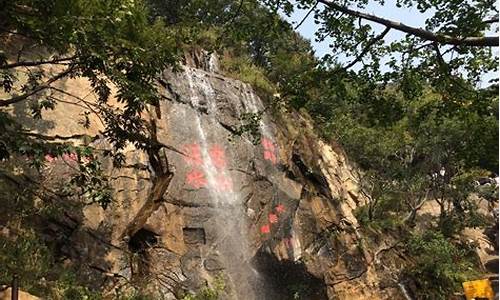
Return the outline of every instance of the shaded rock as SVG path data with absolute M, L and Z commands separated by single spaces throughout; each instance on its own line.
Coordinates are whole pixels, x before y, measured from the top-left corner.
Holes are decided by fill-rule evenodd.
M 244 125 L 244 115 L 264 112 L 266 105 L 255 93 L 249 84 L 220 75 L 216 56 L 197 49 L 186 57 L 182 72 L 165 71 L 160 78 L 160 91 L 164 99 L 152 115 L 144 114 L 156 121 L 158 140 L 169 148 L 165 150 L 174 174 L 166 192 L 151 203 L 154 176 L 146 154 L 128 144 L 124 152 L 127 168 L 114 169 L 110 160 L 103 157 L 103 166 L 112 174 L 113 202 L 107 211 L 93 205 L 79 211 L 71 229 L 55 228 L 47 236 L 56 231 L 64 232 L 68 238 L 66 255 L 77 263 L 100 266 L 112 274 L 122 274 L 121 285 L 137 274 L 148 279 L 149 288 L 173 300 L 177 289 L 195 290 L 213 282 L 217 273 L 222 272 L 227 279 L 227 299 L 294 299 L 296 295 L 305 299 L 396 299 L 394 295 L 379 286 L 378 270 L 369 267 L 369 254 L 363 245 L 363 238 L 357 230 L 358 224 L 353 212 L 357 207 L 366 203 L 366 197 L 359 192 L 359 175 L 347 159 L 341 148 L 318 137 L 307 114 L 294 111 L 278 111 L 273 114 L 267 109 L 258 123 L 258 137 L 247 132 L 240 137 L 234 135 L 236 129 Z M 82 110 L 72 98 L 60 95 L 67 103 L 61 103 L 53 111 L 43 112 L 50 124 L 38 124 L 39 129 L 49 134 L 67 135 L 84 133 L 97 135 L 103 129 L 97 117 L 93 117 L 91 127 L 86 129 L 75 124 Z M 63 87 L 82 96 L 92 91 L 89 83 L 80 79 L 69 79 Z M 47 184 L 57 184 L 65 170 L 62 164 L 47 168 Z M 105 276 L 86 266 L 85 274 L 96 279 L 92 283 L 96 286 L 106 281 Z M 129 251 L 141 254 L 141 260 L 134 262 L 136 269 L 123 263 L 132 260 Z M 111 147 L 102 139 L 98 139 L 91 145 L 102 150 Z M 119 108 L 114 98 L 109 105 Z M 110 283 L 105 289 L 114 290 Z
M 187 227 L 183 228 L 183 234 L 184 242 L 189 245 L 204 245 L 206 242 L 205 230 L 202 228 L 192 228 Z
M 18 300 L 40 300 L 41 298 L 35 296 L 21 290 L 19 290 L 18 293 Z M 0 300 L 9 300 L 13 299 L 11 297 L 12 289 L 9 287 L 4 290 L 0 291 Z

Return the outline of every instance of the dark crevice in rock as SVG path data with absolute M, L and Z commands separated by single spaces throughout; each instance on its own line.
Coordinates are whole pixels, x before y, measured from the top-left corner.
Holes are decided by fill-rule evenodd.
M 236 129 L 231 126 L 220 121 L 217 122 L 221 125 L 221 126 L 232 134 L 237 136 L 241 136 L 240 135 L 237 131 Z
M 184 201 L 186 200 L 171 198 L 167 198 L 165 202 L 176 206 L 183 207 L 190 207 L 194 208 L 203 207 L 215 207 L 215 205 L 208 203 L 201 204 L 199 203 Z
M 170 100 L 176 101 L 178 102 L 182 102 L 181 97 L 178 93 L 176 93 L 172 87 L 171 83 L 161 78 L 158 81 L 165 89 L 169 93 L 174 97 L 173 99 L 163 96 L 165 99 Z
M 331 239 L 336 237 L 337 236 L 338 236 L 341 231 L 341 230 L 338 225 L 334 224 L 332 224 L 317 234 L 314 240 L 304 248 L 311 252 L 309 253 L 317 254 L 324 246 L 328 246 L 329 244 L 328 250 L 333 249 L 334 247 L 331 242 Z
M 144 276 L 148 276 L 150 274 L 150 270 L 151 258 L 149 254 L 148 250 L 152 248 L 158 244 L 158 235 L 153 232 L 143 228 L 141 228 L 134 234 L 130 238 L 128 243 L 128 247 L 131 252 L 135 254 L 131 256 L 131 268 L 132 278 L 136 280 L 141 280 Z
M 327 292 L 327 288 L 323 280 L 314 276 L 308 272 L 304 264 L 287 260 L 280 261 L 274 256 L 264 251 L 259 251 L 254 258 L 253 262 L 262 277 L 262 283 L 264 283 L 264 287 L 259 287 L 266 290 L 266 298 L 263 300 L 287 300 L 291 299 L 312 300 L 319 300 L 328 299 Z
M 41 220 L 42 236 L 47 243 L 51 245 L 51 247 L 54 252 L 54 257 L 58 257 L 60 260 L 64 260 L 67 257 L 71 257 L 74 251 L 67 247 L 70 241 L 72 236 L 78 228 L 79 224 L 70 219 L 66 218 L 60 220 L 53 218 L 46 220 Z
M 285 171 L 285 176 L 289 179 L 296 181 L 300 180 L 299 179 L 294 173 L 293 171 L 287 168 Z
M 324 177 L 317 174 L 311 171 L 305 164 L 297 153 L 292 153 L 292 161 L 299 170 L 303 176 L 313 184 L 318 190 L 321 194 L 330 199 L 330 191 L 328 187 L 328 183 Z
M 140 228 L 134 235 L 130 237 L 128 244 L 129 250 L 134 253 L 138 253 L 140 254 L 145 252 L 149 248 L 151 248 L 158 244 L 158 235 L 153 232 L 143 228 Z

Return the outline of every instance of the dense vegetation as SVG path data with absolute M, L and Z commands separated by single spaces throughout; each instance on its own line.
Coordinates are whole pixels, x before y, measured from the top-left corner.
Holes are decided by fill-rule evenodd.
M 474 182 L 478 177 L 492 176 L 498 169 L 498 79 L 480 87 L 482 74 L 497 71 L 498 59 L 491 48 L 499 44 L 497 39 L 483 36 L 497 28 L 498 19 L 494 1 L 397 1 L 397 6 L 415 9 L 430 16 L 421 31 L 361 12 L 369 1 L 349 0 L 342 6 L 330 1 L 284 1 L 274 0 L 252 1 L 215 0 L 183 1 L 169 0 L 129 1 L 0 0 L 0 79 L 3 91 L 0 100 L 0 171 L 2 200 L 1 225 L 16 233 L 0 237 L 0 265 L 8 267 L 0 276 L 0 283 L 6 283 L 15 270 L 22 274 L 24 288 L 50 298 L 93 299 L 100 296 L 82 286 L 51 252 L 52 245 L 44 243 L 35 231 L 34 217 L 60 213 L 75 195 L 87 197 L 86 202 L 97 202 L 106 208 L 112 200 L 107 181 L 102 175 L 93 149 L 84 146 L 74 147 L 59 139 L 34 133 L 13 118 L 9 110 L 14 104 L 25 103 L 31 110 L 30 118 L 41 118 L 43 110 L 53 108 L 59 100 L 52 94 L 52 83 L 67 77 L 83 77 L 89 79 L 99 99 L 96 109 L 106 124 L 105 136 L 114 148 L 107 154 L 118 167 L 124 163 L 121 151 L 129 141 L 147 153 L 157 174 L 169 175 L 168 162 L 162 164 L 161 147 L 154 135 L 154 124 L 140 117 L 147 104 L 157 105 L 159 99 L 155 87 L 157 74 L 168 66 L 174 67 L 182 60 L 181 50 L 197 46 L 220 54 L 225 74 L 250 83 L 278 113 L 291 108 L 308 111 L 322 137 L 340 142 L 347 153 L 363 170 L 363 189 L 372 201 L 357 212 L 364 229 L 376 234 L 396 235 L 404 232 L 405 251 L 416 259 L 402 274 L 412 277 L 426 294 L 419 296 L 435 299 L 446 297 L 477 269 L 469 248 L 456 237 L 463 228 L 491 225 L 492 220 L 478 212 L 469 194 L 477 191 Z M 61 156 L 77 152 L 78 170 L 71 179 L 72 191 L 48 191 L 39 189 L 40 182 L 29 181 L 27 174 L 34 174 L 43 166 L 46 156 Z M 301 8 L 321 26 L 316 38 L 331 42 L 332 54 L 322 58 L 316 58 L 308 41 L 304 39 L 281 16 Z M 419 208 L 434 200 L 440 209 L 436 224 L 427 235 L 418 233 L 415 219 Z M 107 107 L 112 86 L 117 88 L 116 96 L 126 109 L 118 113 Z M 388 43 L 383 39 L 391 31 L 402 31 L 405 38 Z M 59 68 L 50 74 L 33 67 L 56 64 Z M 336 59 L 340 52 L 350 58 L 350 63 L 343 64 Z M 495 189 L 481 194 L 490 200 L 498 197 Z M 16 261 L 27 261 L 22 266 L 12 265 Z M 36 204 L 38 198 L 44 202 L 43 208 Z M 84 115 L 81 126 L 89 126 Z M 8 241 L 17 235 L 14 246 Z M 370 1 L 383 7 L 383 1 Z

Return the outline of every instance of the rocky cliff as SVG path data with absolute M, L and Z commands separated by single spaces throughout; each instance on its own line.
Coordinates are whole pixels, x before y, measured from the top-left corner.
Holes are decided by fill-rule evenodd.
M 216 56 L 198 54 L 188 58 L 180 70 L 163 72 L 159 86 L 164 100 L 156 107 L 149 107 L 145 117 L 154 119 L 158 141 L 165 145 L 164 152 L 173 175 L 169 180 L 165 192 L 153 182 L 158 177 L 146 154 L 131 146 L 126 147 L 124 168 L 116 169 L 106 157 L 101 160 L 113 187 L 113 201 L 106 211 L 95 203 L 65 212 L 63 218 L 43 221 L 47 239 L 56 239 L 62 256 L 67 257 L 67 263 L 79 266 L 81 276 L 87 278 L 90 286 L 103 288 L 111 300 L 128 285 L 145 286 L 151 291 L 168 299 L 180 299 L 187 293 L 224 282 L 223 299 L 403 299 L 396 283 L 382 285 L 378 271 L 373 268 L 373 253 L 363 243 L 353 211 L 368 200 L 359 191 L 358 174 L 340 148 L 319 138 L 314 131 L 311 122 L 304 113 L 272 109 L 253 91 L 250 85 L 219 74 Z M 78 78 L 66 80 L 59 85 L 61 101 L 54 110 L 43 113 L 43 119 L 29 125 L 40 134 L 79 144 L 87 143 L 103 151 L 111 147 L 102 136 L 103 127 L 99 116 L 91 110 L 96 100 L 87 81 Z M 46 186 L 65 185 L 73 167 L 71 154 L 63 158 L 48 157 L 42 176 Z M 21 119 L 28 108 L 20 104 L 12 111 Z M 89 128 L 84 128 L 79 121 L 87 111 Z M 112 103 L 115 109 L 120 109 L 119 103 Z

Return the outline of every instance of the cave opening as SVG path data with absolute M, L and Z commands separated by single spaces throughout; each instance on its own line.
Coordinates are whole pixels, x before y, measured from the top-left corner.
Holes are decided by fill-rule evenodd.
M 288 300 L 292 299 L 309 300 L 319 300 L 328 299 L 326 287 L 325 283 L 320 279 L 309 273 L 303 263 L 287 260 L 279 261 L 275 256 L 263 251 L 259 251 L 254 257 L 253 262 L 262 279 L 260 283 L 265 286 L 259 287 L 265 289 L 266 295 L 265 300 Z
M 158 235 L 153 232 L 143 228 L 142 228 L 131 236 L 128 243 L 129 251 L 140 254 L 144 253 L 147 249 L 153 247 L 158 244 Z
M 128 248 L 134 255 L 130 256 L 130 266 L 133 280 L 139 281 L 145 276 L 149 274 L 150 262 L 150 258 L 148 254 L 148 250 L 158 244 L 158 235 L 151 231 L 143 228 L 141 228 L 134 234 L 130 238 L 128 242 Z

